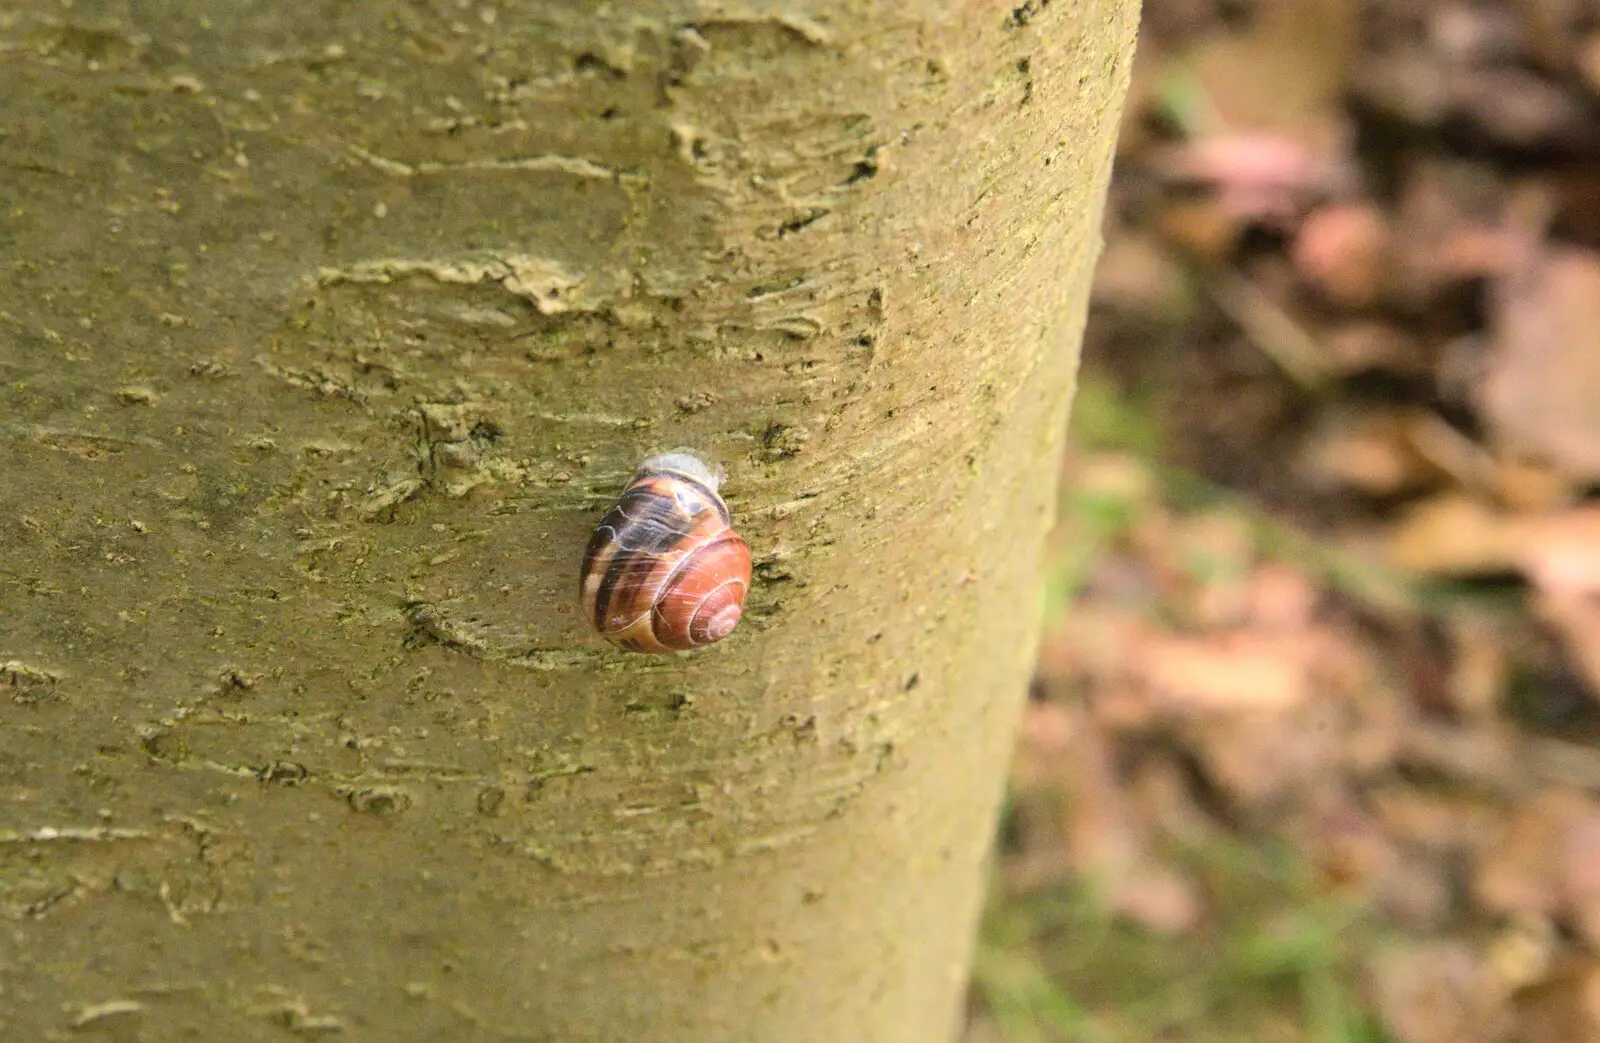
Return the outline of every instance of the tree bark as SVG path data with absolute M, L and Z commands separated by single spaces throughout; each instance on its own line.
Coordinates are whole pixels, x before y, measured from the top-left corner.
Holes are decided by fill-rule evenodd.
M 356 1039 L 928 1043 L 954 1031 L 1009 741 L 1034 646 L 1038 568 L 1136 17 L 1135 0 L 849 0 L 248 3 L 237 0 L 25 0 L 0 10 L 0 694 L 0 1038 L 250 1039 L 343 1032 Z M 722 644 L 674 657 L 632 657 L 601 642 L 577 611 L 577 565 L 590 529 L 643 455 L 687 445 L 728 469 L 728 503 L 758 562 L 744 623 Z

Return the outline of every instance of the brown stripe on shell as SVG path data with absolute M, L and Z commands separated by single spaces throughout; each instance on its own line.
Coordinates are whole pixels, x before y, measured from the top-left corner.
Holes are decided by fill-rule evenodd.
M 626 622 L 647 611 L 655 597 L 650 596 L 642 607 L 633 605 L 650 586 L 659 566 L 676 552 L 681 552 L 692 531 L 693 519 L 680 509 L 679 500 L 657 480 L 633 483 L 600 524 L 595 537 L 609 540 L 609 546 L 602 549 L 610 555 L 602 572 L 597 560 L 592 566 L 599 578 L 592 605 L 586 606 L 596 626 L 605 634 L 626 626 Z

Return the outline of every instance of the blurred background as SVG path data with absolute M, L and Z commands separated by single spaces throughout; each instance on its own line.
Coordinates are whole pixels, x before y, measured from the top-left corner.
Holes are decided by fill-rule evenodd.
M 1149 0 L 1110 204 L 1049 576 L 1046 630 L 1018 754 L 974 981 L 967 1043 L 1078 1041 L 1361 1041 L 1491 1043 L 1600 1040 L 1600 0 Z

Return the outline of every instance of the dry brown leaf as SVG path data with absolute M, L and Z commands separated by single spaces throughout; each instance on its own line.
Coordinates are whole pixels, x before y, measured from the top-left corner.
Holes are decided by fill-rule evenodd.
M 1247 586 L 1248 621 L 1256 629 L 1298 636 L 1312 625 L 1314 614 L 1322 593 L 1299 568 L 1280 562 L 1266 562 L 1254 570 Z
M 1207 267 L 1220 266 L 1233 252 L 1243 232 L 1243 221 L 1229 206 L 1216 200 L 1200 199 L 1173 203 L 1162 208 L 1154 223 L 1164 238 L 1180 251 Z
M 1074 608 L 1071 618 L 1046 636 L 1041 645 L 1039 670 L 1042 680 L 1071 682 L 1086 681 L 1096 686 L 1114 682 L 1125 677 L 1141 653 L 1147 638 L 1147 625 L 1130 611 L 1085 599 Z
M 1141 685 L 1130 682 L 1108 683 L 1097 687 L 1092 696 L 1090 708 L 1096 721 L 1112 733 L 1134 733 L 1151 729 L 1158 723 L 1160 714 L 1147 689 Z
M 1306 823 L 1302 845 L 1314 865 L 1334 888 L 1361 895 L 1379 892 L 1400 864 L 1400 854 L 1374 815 L 1362 808 L 1355 797 L 1340 787 L 1318 792 L 1312 799 L 1319 804 Z
M 1452 110 L 1477 124 L 1491 139 L 1507 145 L 1524 148 L 1577 146 L 1595 134 L 1591 118 L 1582 104 L 1554 82 L 1534 72 L 1511 66 L 1453 69 L 1446 72 Z
M 1600 93 L 1600 32 L 1592 32 L 1584 40 L 1578 50 L 1579 68 L 1593 92 Z
M 1505 232 L 1507 188 L 1499 173 L 1487 164 L 1429 158 L 1412 163 L 1404 172 L 1401 197 L 1393 220 L 1398 279 L 1405 294 L 1422 302 L 1434 298 L 1442 289 L 1472 279 L 1499 275 L 1520 257 L 1521 241 Z
M 1563 852 L 1566 839 L 1577 825 L 1596 812 L 1593 803 L 1584 792 L 1566 788 L 1550 788 L 1515 809 L 1491 845 L 1478 860 L 1473 881 L 1473 893 L 1478 903 L 1490 912 L 1511 917 L 1535 916 L 1556 917 L 1565 909 Z
M 1143 820 L 1150 823 L 1160 836 L 1195 844 L 1209 835 L 1215 827 L 1212 819 L 1200 805 L 1193 790 L 1190 778 L 1177 764 L 1172 756 L 1152 754 L 1141 758 L 1128 782 L 1129 794 Z
M 1597 1043 L 1600 1039 L 1600 962 L 1588 955 L 1570 954 L 1556 964 L 1537 987 L 1524 990 L 1514 999 L 1516 1025 L 1508 1043 Z
M 1593 950 L 1600 947 L 1600 809 L 1591 807 L 1590 812 L 1567 830 L 1559 854 L 1562 896 L 1573 925 Z
M 1515 562 L 1533 584 L 1542 591 L 1554 595 L 1600 594 L 1600 506 L 1587 506 L 1545 516 L 1514 519 L 1507 524 L 1505 538 Z
M 1233 713 L 1189 721 L 1184 730 L 1186 742 L 1198 756 L 1209 783 L 1230 800 L 1237 811 L 1253 814 L 1279 811 L 1286 800 L 1325 784 L 1341 766 L 1343 753 L 1336 711 L 1326 704 L 1313 704 L 1293 713 Z
M 1201 638 L 1175 637 L 1149 642 L 1141 665 L 1142 675 L 1158 703 L 1180 714 L 1250 711 L 1281 712 L 1304 704 L 1311 695 L 1307 645 L 1297 637 L 1281 638 L 1261 637 L 1249 631 Z
M 1210 104 L 1210 126 L 1201 129 L 1213 132 L 1247 130 L 1277 132 L 1303 144 L 1311 152 L 1332 156 L 1345 148 L 1344 93 L 1359 34 L 1359 10 L 1347 0 L 1290 0 L 1256 6 L 1254 16 L 1233 32 L 1212 34 L 1198 41 L 1187 56 Z
M 1187 272 L 1168 247 L 1146 232 L 1129 229 L 1107 237 L 1106 245 L 1095 268 L 1092 297 L 1096 306 L 1116 309 L 1124 314 L 1166 324 L 1182 322 L 1193 312 L 1196 298 Z
M 1203 910 L 1197 889 L 1192 881 L 1169 867 L 1153 864 L 1140 864 L 1123 873 L 1112 888 L 1108 903 L 1113 910 L 1150 931 L 1163 934 L 1180 934 L 1193 930 L 1199 923 Z
M 1568 247 L 1556 247 L 1533 259 L 1522 272 L 1501 282 L 1496 294 L 1493 321 L 1496 346 L 1480 390 L 1481 407 L 1500 440 L 1514 453 L 1544 456 L 1575 477 L 1600 482 L 1600 318 L 1600 253 Z
M 1143 860 L 1146 845 L 1124 793 L 1108 739 L 1099 728 L 1085 719 L 1076 730 L 1071 749 L 1060 764 L 1069 800 L 1063 816 L 1063 832 L 1066 839 L 1069 864 L 1077 875 L 1115 879 Z
M 1248 520 L 1236 511 L 1210 511 L 1185 520 L 1178 526 L 1169 554 L 1173 555 L 1173 568 L 1186 568 L 1192 578 L 1192 610 L 1188 622 L 1201 629 L 1215 630 L 1235 627 L 1247 622 L 1252 606 L 1252 565 L 1255 555 L 1254 539 Z
M 1505 62 L 1521 56 L 1524 40 L 1515 12 L 1504 7 L 1465 3 L 1446 3 L 1435 7 L 1430 13 L 1427 27 L 1430 50 L 1439 57 L 1455 63 L 1474 63 Z
M 1215 134 L 1195 141 L 1157 159 L 1159 171 L 1172 180 L 1209 186 L 1214 191 L 1219 209 L 1235 222 L 1285 222 L 1297 215 L 1309 202 L 1326 189 L 1332 179 L 1329 169 L 1314 152 L 1289 135 L 1275 132 L 1245 131 Z
M 1421 502 L 1409 508 L 1396 523 L 1391 534 L 1388 551 L 1390 560 L 1398 566 L 1420 572 L 1453 575 L 1491 574 L 1512 570 L 1513 562 L 1503 518 L 1489 506 L 1478 500 L 1458 493 L 1446 493 Z
M 1432 855 L 1453 858 L 1477 851 L 1492 840 L 1499 827 L 1500 810 L 1482 798 L 1460 795 L 1427 792 L 1407 787 L 1391 786 L 1368 795 L 1387 832 L 1406 844 L 1417 847 Z
M 1097 452 L 1079 462 L 1072 476 L 1073 487 L 1081 495 L 1095 495 L 1123 501 L 1147 509 L 1153 508 L 1157 497 L 1158 485 L 1148 462 L 1126 453 L 1110 452 Z
M 1434 411 L 1426 409 L 1413 409 L 1403 413 L 1403 425 L 1408 444 L 1428 464 L 1455 480 L 1465 490 L 1479 491 L 1492 488 L 1496 477 L 1493 459 L 1479 444 L 1468 437 Z
M 1370 496 L 1389 496 L 1421 489 L 1438 480 L 1440 471 L 1419 454 L 1412 440 L 1406 417 L 1398 412 L 1366 411 L 1359 413 L 1331 410 L 1320 428 L 1310 438 L 1301 462 L 1308 482 L 1323 489 L 1348 488 Z
M 1428 371 L 1429 357 L 1416 338 L 1405 330 L 1391 323 L 1368 319 L 1356 319 L 1332 328 L 1320 338 L 1324 357 L 1332 371 L 1341 376 L 1376 370 L 1406 374 L 1420 374 Z
M 1043 728 L 1055 742 L 1070 732 L 1070 738 L 1057 761 L 1068 799 L 1061 823 L 1067 864 L 1073 872 L 1101 890 L 1109 908 L 1151 930 L 1175 934 L 1192 929 L 1200 919 L 1201 907 L 1196 886 L 1182 875 L 1157 863 L 1150 852 L 1147 823 L 1132 800 L 1131 793 L 1116 766 L 1113 745 L 1094 719 L 1067 713 L 1068 720 Z
M 1384 880 L 1376 898 L 1382 912 L 1402 926 L 1415 932 L 1432 931 L 1447 923 L 1456 912 L 1457 898 L 1446 867 L 1435 861 L 1417 857 L 1414 852 L 1402 852 L 1396 864 Z
M 1577 497 L 1577 490 L 1571 477 L 1546 462 L 1514 457 L 1495 461 L 1492 487 L 1497 496 L 1511 511 L 1521 514 L 1535 514 L 1552 513 L 1572 504 Z
M 1552 592 L 1541 595 L 1536 604 L 1536 608 L 1542 618 L 1552 626 L 1575 665 L 1582 671 L 1593 697 L 1600 700 L 1600 596 L 1569 592 Z
M 1352 87 L 1364 103 L 1396 119 L 1418 126 L 1432 126 L 1442 122 L 1449 110 L 1451 99 L 1446 68 L 1432 57 L 1414 48 L 1406 47 L 1363 54 L 1352 77 Z
M 1390 281 L 1392 261 L 1392 234 L 1383 211 L 1369 202 L 1333 204 L 1314 211 L 1302 223 L 1292 246 L 1292 259 L 1303 276 L 1333 303 L 1352 309 L 1363 309 L 1375 304 Z
M 1504 634 L 1500 630 L 1475 620 L 1465 619 L 1451 624 L 1451 654 L 1445 687 L 1451 709 L 1466 719 L 1490 720 L 1494 715 L 1508 687 L 1511 665 Z
M 1506 995 L 1539 983 L 1547 979 L 1560 950 L 1561 940 L 1552 921 L 1542 915 L 1516 918 L 1503 927 L 1488 944 L 1484 953 L 1484 962 L 1498 993 Z
M 1017 750 L 1012 769 L 1012 784 L 1020 790 L 1030 791 L 1055 782 L 1060 777 L 1059 761 L 1071 748 L 1075 738 L 1079 714 L 1050 702 L 1029 702 L 1025 708 L 1021 723 Z
M 1497 997 L 1492 996 L 1490 980 L 1478 955 L 1464 942 L 1454 940 L 1408 947 L 1383 955 L 1375 969 L 1379 1011 L 1386 1030 L 1400 1043 L 1501 1043 L 1510 1021 Z

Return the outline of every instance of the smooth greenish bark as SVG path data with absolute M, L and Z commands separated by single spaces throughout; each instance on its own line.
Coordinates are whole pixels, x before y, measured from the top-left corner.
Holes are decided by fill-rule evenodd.
M 0 1038 L 248 1039 L 341 1032 L 353 1039 L 925 1043 L 953 1032 L 1009 740 L 1034 644 L 1037 573 L 1137 10 L 1132 0 L 1028 0 L 1020 6 L 928 0 L 247 3 L 240 0 L 38 0 L 0 5 L 0 857 Z M 628 657 L 588 632 L 576 608 L 576 565 L 590 527 L 643 454 L 683 444 L 726 466 L 731 509 L 757 556 L 757 582 L 741 629 L 717 647 L 676 657 Z

